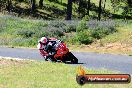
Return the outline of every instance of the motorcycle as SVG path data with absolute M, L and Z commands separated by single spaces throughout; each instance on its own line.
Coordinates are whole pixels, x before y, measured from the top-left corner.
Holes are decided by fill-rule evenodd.
M 51 49 L 50 52 L 46 53 L 48 52 L 45 52 L 45 56 L 49 55 L 47 60 L 48 60 L 52 62 L 61 62 L 66 63 L 70 61 L 71 63 L 76 64 L 78 63 L 78 59 L 70 52 L 69 51 L 69 50 L 64 42 L 60 40 L 58 40 L 55 38 L 49 38 L 49 42 L 53 42 L 51 43 L 55 42 L 55 46 L 54 44 L 53 49 L 56 49 L 52 51 Z

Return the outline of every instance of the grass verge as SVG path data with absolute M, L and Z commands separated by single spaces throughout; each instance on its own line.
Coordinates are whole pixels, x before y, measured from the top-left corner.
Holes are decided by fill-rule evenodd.
M 90 45 L 74 45 L 76 46 L 71 45 L 70 50 L 76 51 L 78 50 L 84 52 L 92 52 L 105 53 L 120 54 L 122 54 L 132 56 L 132 29 L 131 31 L 132 27 L 132 24 L 128 24 L 130 25 L 125 25 L 117 28 L 118 32 L 116 32 L 107 36 L 102 38 L 102 39 L 95 41 Z
M 77 84 L 75 79 L 76 75 L 76 72 L 77 68 L 73 66 L 68 65 L 60 63 L 53 63 L 41 61 L 37 61 L 23 60 L 16 60 L 10 59 L 0 58 L 0 87 L 3 88 L 81 88 L 79 87 L 84 88 L 131 88 L 132 86 L 132 84 L 112 84 L 87 84 L 83 86 L 81 86 Z M 87 74 L 88 73 L 94 74 L 99 73 L 101 74 L 106 73 L 108 74 L 115 73 L 107 70 L 102 69 L 98 70 L 93 70 L 89 69 L 91 70 L 87 70 Z

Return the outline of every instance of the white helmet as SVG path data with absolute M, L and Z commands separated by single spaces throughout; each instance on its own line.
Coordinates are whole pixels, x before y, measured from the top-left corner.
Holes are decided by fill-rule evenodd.
M 40 42 L 46 44 L 48 40 L 46 37 L 42 37 L 40 40 Z

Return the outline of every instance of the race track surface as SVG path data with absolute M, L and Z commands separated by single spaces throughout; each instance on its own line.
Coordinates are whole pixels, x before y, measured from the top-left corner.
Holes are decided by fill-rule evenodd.
M 78 64 L 74 64 L 76 67 L 76 65 L 80 65 L 80 64 L 89 69 L 98 69 L 103 68 L 112 70 L 120 72 L 126 74 L 124 73 L 131 74 L 132 74 L 132 56 L 119 55 L 107 54 L 92 53 L 84 52 L 71 52 L 78 58 L 79 62 Z M 24 59 L 22 58 L 27 59 L 40 60 L 44 60 L 42 56 L 39 53 L 37 49 L 30 49 L 14 48 L 6 48 L 0 47 L 0 56 L 7 57 L 19 58 Z

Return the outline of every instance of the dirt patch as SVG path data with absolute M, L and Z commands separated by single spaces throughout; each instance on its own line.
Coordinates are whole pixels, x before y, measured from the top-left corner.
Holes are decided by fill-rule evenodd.
M 24 65 L 29 63 L 25 61 L 19 60 L 10 59 L 0 58 L 0 66 L 4 66 L 15 65 Z
M 132 46 L 128 46 L 127 44 L 119 43 L 110 43 L 108 44 L 102 45 L 98 44 L 88 45 L 79 45 L 81 46 L 77 45 L 79 46 L 73 46 L 73 45 L 69 48 L 72 50 L 76 50 L 74 51 L 79 50 L 81 52 L 93 52 L 106 53 L 119 54 L 123 54 L 130 55 L 128 54 L 132 53 Z
M 105 47 L 104 45 L 104 48 L 110 50 L 108 49 L 113 50 L 117 50 L 128 51 L 132 51 L 132 47 L 131 46 L 127 46 L 127 44 L 117 43 L 113 43 L 109 44 L 108 43 Z

